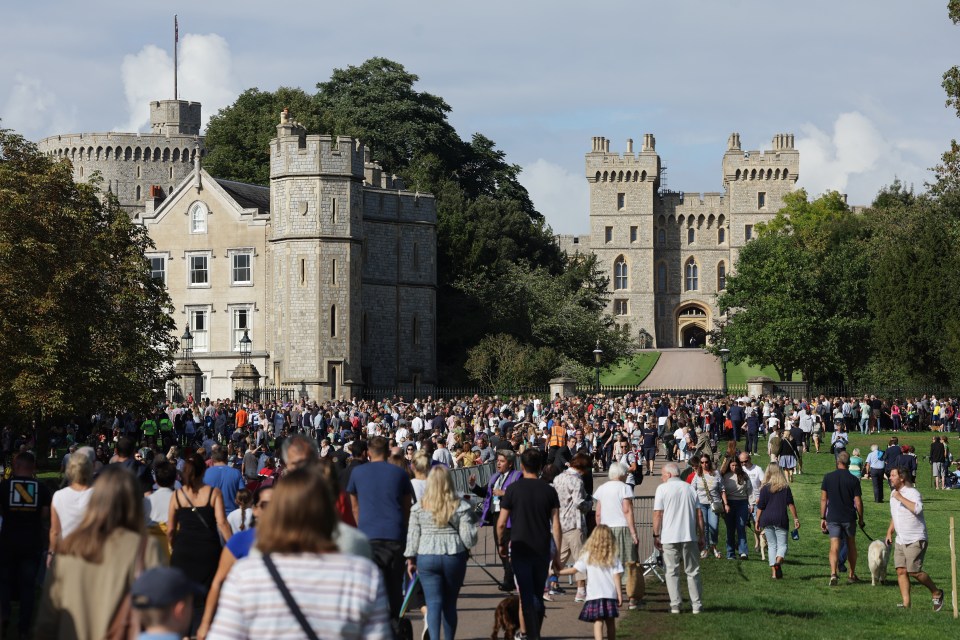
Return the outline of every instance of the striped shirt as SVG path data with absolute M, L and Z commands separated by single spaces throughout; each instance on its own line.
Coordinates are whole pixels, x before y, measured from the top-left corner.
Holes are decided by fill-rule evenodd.
M 338 553 L 320 554 L 276 554 L 272 556 L 280 574 L 316 635 L 321 638 L 389 640 L 393 637 L 389 621 L 389 607 L 380 571 L 374 563 L 364 558 Z M 302 639 L 306 635 L 280 594 L 261 557 L 248 557 L 238 561 L 224 583 L 216 615 L 208 635 L 209 640 L 260 639 Z

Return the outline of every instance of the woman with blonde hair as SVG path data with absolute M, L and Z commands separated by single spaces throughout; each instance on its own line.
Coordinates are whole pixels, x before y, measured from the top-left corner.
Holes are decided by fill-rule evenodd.
M 477 542 L 477 528 L 473 521 L 470 505 L 456 496 L 449 472 L 445 467 L 437 466 L 430 471 L 422 500 L 411 508 L 406 548 L 404 555 L 407 559 L 408 573 L 412 576 L 418 569 L 427 607 L 427 626 L 430 630 L 430 637 L 438 640 L 442 638 L 453 639 L 457 628 L 457 601 L 465 576 L 468 550 Z
M 565 568 L 559 571 L 559 575 L 573 575 L 578 572 L 587 574 L 586 599 L 579 620 L 594 623 L 594 640 L 603 640 L 605 631 L 608 640 L 616 640 L 616 620 L 622 601 L 620 581 L 624 568 L 618 554 L 618 545 L 609 527 L 601 524 L 596 527 L 584 546 L 581 556 L 572 567 Z
M 235 564 L 224 582 L 212 627 L 207 635 L 207 640 L 228 640 L 309 637 L 354 639 L 391 637 L 388 602 L 381 572 L 371 560 L 338 552 L 334 536 L 337 519 L 334 495 L 321 473 L 309 466 L 289 471 L 274 487 L 266 517 L 256 528 L 256 548 L 261 555 L 249 555 Z
M 160 556 L 158 544 L 146 535 L 142 491 L 134 475 L 121 465 L 110 465 L 103 470 L 94 483 L 83 519 L 74 531 L 60 542 L 45 585 L 37 619 L 35 638 L 64 638 L 98 640 L 108 637 L 126 637 L 139 631 L 128 596 L 131 585 L 139 573 L 158 564 Z M 109 549 L 109 558 L 105 557 L 104 549 Z
M 771 567 L 773 579 L 782 579 L 782 564 L 787 551 L 788 508 L 793 514 L 794 533 L 797 537 L 800 523 L 789 483 L 781 467 L 776 463 L 771 463 L 767 467 L 757 503 L 756 524 L 757 533 L 764 531 L 768 547 L 768 561 Z
M 58 549 L 58 545 L 76 529 L 82 521 L 91 495 L 94 466 L 91 457 L 84 451 L 76 451 L 68 457 L 65 473 L 69 485 L 53 493 L 51 508 L 51 525 L 49 533 L 48 567 Z

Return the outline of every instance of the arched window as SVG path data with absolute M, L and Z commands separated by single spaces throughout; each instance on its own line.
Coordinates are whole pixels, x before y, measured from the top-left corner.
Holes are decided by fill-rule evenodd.
M 725 230 L 722 226 L 718 230 L 718 244 L 724 244 L 725 242 Z
M 138 184 L 138 186 L 136 186 L 136 201 L 140 201 L 142 195 L 141 188 Z M 81 177 L 82 175 L 82 171 L 81 172 Z M 82 170 L 82 166 L 81 169 Z
M 196 202 L 191 207 L 190 211 L 191 229 L 191 233 L 207 233 L 207 216 L 208 212 L 204 203 L 200 202 Z
M 725 264 L 722 260 L 718 265 L 717 270 L 717 290 L 720 291 L 725 290 L 726 286 L 726 269 Z
M 687 240 L 688 244 L 692 244 L 694 243 L 695 235 L 695 230 L 693 227 L 689 227 L 687 233 Z
M 690 258 L 685 265 L 685 291 L 694 291 L 698 290 L 698 266 L 693 258 Z
M 628 285 L 628 268 L 627 264 L 621 255 L 614 263 L 614 289 L 617 290 L 627 289 Z
M 658 238 L 657 236 L 659 246 L 666 246 L 666 233 L 664 228 L 660 228 L 658 231 Z
M 657 269 L 657 274 L 656 289 L 657 293 L 665 293 L 667 289 L 667 268 L 665 263 L 659 263 Z

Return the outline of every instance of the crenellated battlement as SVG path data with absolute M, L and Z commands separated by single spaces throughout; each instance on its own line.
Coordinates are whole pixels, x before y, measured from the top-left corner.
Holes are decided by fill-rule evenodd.
M 680 192 L 665 192 L 660 195 L 660 204 L 662 208 L 667 209 L 676 214 L 693 214 L 697 215 L 714 211 L 723 211 L 725 204 L 725 194 L 721 192 L 689 193 Z
M 364 145 L 357 139 L 347 136 L 332 136 L 328 134 L 307 134 L 305 128 L 291 118 L 287 110 L 284 110 L 277 128 L 277 137 L 271 140 L 271 178 L 316 174 L 337 175 L 363 180 L 365 173 L 365 158 Z
M 786 133 L 776 134 L 772 140 L 772 148 L 768 150 L 741 151 L 740 133 L 732 133 L 728 140 L 728 148 L 723 158 L 723 173 L 725 182 L 755 180 L 785 180 L 795 184 L 799 176 L 799 154 L 794 145 L 794 135 Z
M 586 177 L 589 182 L 657 182 L 659 177 L 660 162 L 655 150 L 655 137 L 651 134 L 644 134 L 643 144 L 639 153 L 634 152 L 632 139 L 626 140 L 626 149 L 625 153 L 610 152 L 610 141 L 603 137 L 593 137 L 592 142 L 592 149 L 586 156 Z

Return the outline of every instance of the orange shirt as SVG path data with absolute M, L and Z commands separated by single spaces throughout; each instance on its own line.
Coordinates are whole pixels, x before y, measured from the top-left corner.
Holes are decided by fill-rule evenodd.
M 241 408 L 235 413 L 235 420 L 237 428 L 242 428 L 247 424 L 248 418 L 248 413 L 245 409 Z

